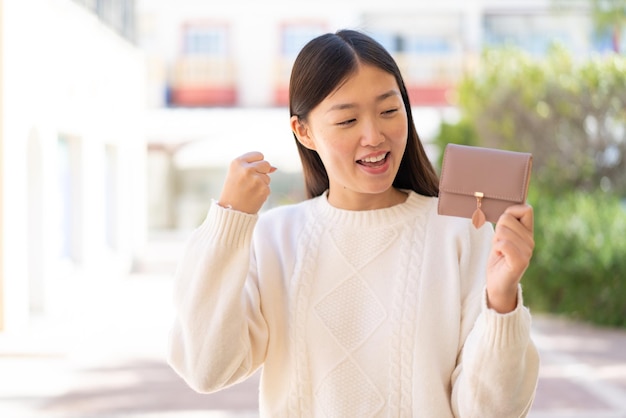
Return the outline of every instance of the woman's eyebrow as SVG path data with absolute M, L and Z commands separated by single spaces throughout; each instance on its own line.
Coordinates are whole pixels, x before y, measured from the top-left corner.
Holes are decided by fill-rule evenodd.
M 327 113 L 332 111 L 349 109 L 357 107 L 358 106 L 354 103 L 344 103 L 340 104 L 337 104 L 330 107 L 327 111 Z
M 390 97 L 395 96 L 401 96 L 399 91 L 395 89 L 392 89 L 380 95 L 376 98 L 376 101 L 379 102 L 384 100 Z

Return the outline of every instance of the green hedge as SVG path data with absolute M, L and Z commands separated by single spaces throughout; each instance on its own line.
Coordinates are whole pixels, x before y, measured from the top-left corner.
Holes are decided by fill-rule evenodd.
M 523 280 L 525 301 L 532 310 L 563 314 L 578 319 L 586 320 L 600 324 L 626 327 L 626 210 L 617 198 L 600 192 L 593 193 L 573 192 L 560 196 L 549 195 L 533 192 L 529 198 L 535 212 L 535 234 L 536 246 L 532 260 Z
M 458 105 L 461 116 L 459 123 L 443 123 L 434 143 L 442 150 L 449 142 L 533 152 L 533 178 L 529 200 L 535 209 L 535 232 L 536 248 L 529 268 L 523 281 L 525 300 L 532 310 L 563 314 L 571 317 L 601 324 L 626 327 L 626 208 L 620 204 L 618 196 L 626 197 L 626 142 L 623 137 L 626 115 L 626 56 L 613 54 L 584 58 L 576 57 L 556 44 L 545 57 L 537 57 L 513 48 L 493 49 L 484 51 L 478 67 L 466 74 L 458 89 Z
M 592 192 L 601 184 L 604 190 L 626 197 L 626 142 L 623 135 L 626 122 L 626 56 L 611 54 L 584 59 L 577 58 L 564 48 L 554 45 L 550 53 L 541 58 L 515 48 L 491 49 L 484 52 L 476 71 L 468 72 L 460 84 L 458 92 L 458 103 L 462 118 L 472 124 L 481 144 L 490 147 L 532 152 L 534 156 L 533 165 L 536 181 L 556 192 L 568 187 Z M 467 130 L 465 125 L 456 131 Z

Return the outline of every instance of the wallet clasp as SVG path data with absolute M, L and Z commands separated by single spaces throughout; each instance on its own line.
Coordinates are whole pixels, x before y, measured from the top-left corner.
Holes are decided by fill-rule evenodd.
M 485 223 L 486 219 L 484 212 L 481 209 L 482 204 L 482 200 L 485 194 L 481 192 L 474 192 L 474 196 L 476 197 L 476 209 L 472 216 L 472 222 L 475 228 L 479 228 Z

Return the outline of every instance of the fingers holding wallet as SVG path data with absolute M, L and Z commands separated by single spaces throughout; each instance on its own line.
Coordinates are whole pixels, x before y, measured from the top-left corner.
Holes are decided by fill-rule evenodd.
M 491 252 L 488 260 L 487 281 L 487 288 L 490 305 L 498 311 L 509 311 L 515 308 L 516 302 L 518 285 L 530 262 L 534 248 L 533 228 L 534 216 L 532 207 L 528 205 L 516 205 L 508 208 L 497 222 L 493 239 Z

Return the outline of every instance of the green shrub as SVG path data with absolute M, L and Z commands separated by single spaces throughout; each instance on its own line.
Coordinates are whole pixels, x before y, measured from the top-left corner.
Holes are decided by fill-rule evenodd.
M 453 125 L 444 123 L 435 142 L 442 150 L 447 142 L 532 152 L 533 156 L 533 178 L 530 202 L 535 208 L 535 233 L 536 247 L 531 264 L 523 280 L 525 301 L 534 310 L 561 314 L 601 324 L 626 327 L 626 208 L 620 204 L 617 196 L 626 197 L 626 75 L 626 56 L 617 53 L 580 59 L 556 44 L 545 57 L 537 57 L 515 48 L 486 50 L 478 66 L 466 74 L 458 89 L 458 104 L 462 121 Z
M 613 54 L 585 59 L 576 58 L 564 48 L 555 45 L 545 57 L 537 57 L 515 48 L 486 50 L 476 71 L 467 73 L 459 87 L 458 96 L 462 117 L 470 121 L 484 146 L 532 152 L 534 156 L 533 167 L 537 182 L 557 192 L 565 187 L 587 191 L 593 190 L 602 182 L 604 189 L 626 197 L 626 143 L 624 139 L 626 118 L 626 56 Z
M 462 119 L 456 123 L 441 122 L 438 135 L 434 138 L 434 144 L 438 146 L 441 151 L 436 165 L 439 171 L 441 167 L 443 158 L 443 151 L 448 143 L 451 143 L 463 145 L 480 146 L 480 140 L 472 122 L 466 119 Z
M 593 193 L 573 192 L 560 196 L 546 195 L 533 191 L 529 199 L 535 210 L 535 252 L 523 281 L 525 300 L 533 310 L 564 314 L 573 318 L 586 320 L 600 324 L 626 327 L 626 212 L 617 198 L 600 192 Z

